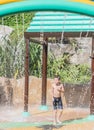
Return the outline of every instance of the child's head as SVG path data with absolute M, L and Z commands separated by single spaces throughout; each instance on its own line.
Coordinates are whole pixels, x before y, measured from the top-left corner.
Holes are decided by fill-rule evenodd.
M 55 75 L 54 77 L 54 81 L 56 84 L 60 83 L 60 76 L 59 75 Z

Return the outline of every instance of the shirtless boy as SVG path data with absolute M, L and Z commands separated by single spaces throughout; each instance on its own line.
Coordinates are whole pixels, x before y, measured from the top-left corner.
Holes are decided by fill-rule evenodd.
M 52 98 L 53 102 L 54 114 L 54 119 L 53 123 L 55 126 L 58 122 L 59 124 L 62 123 L 61 120 L 62 113 L 63 107 L 61 96 L 61 93 L 64 92 L 64 88 L 62 83 L 61 85 L 60 78 L 59 76 L 55 76 L 54 80 L 54 84 L 52 86 Z

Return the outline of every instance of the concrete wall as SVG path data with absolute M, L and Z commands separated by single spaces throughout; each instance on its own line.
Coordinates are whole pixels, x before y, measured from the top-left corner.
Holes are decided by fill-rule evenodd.
M 90 101 L 90 85 L 88 84 L 80 85 L 64 84 L 65 93 L 63 95 L 62 93 L 63 104 L 64 102 L 64 107 L 89 107 Z M 24 93 L 24 78 L 16 80 L 17 79 L 10 79 L 10 83 L 7 81 L 9 80 L 3 77 L 1 77 L 0 80 L 0 92 L 1 92 L 0 94 L 3 95 L 3 98 L 0 98 L 1 101 L 0 102 L 2 102 L 2 104 L 12 104 L 9 102 L 13 102 L 13 104 L 17 106 L 19 105 L 23 105 Z M 42 84 L 41 79 L 36 77 L 31 77 L 30 75 L 29 82 L 29 103 L 30 105 L 35 104 L 41 104 L 41 88 Z M 53 81 L 52 79 L 48 79 L 47 82 L 47 104 L 49 105 L 53 104 L 52 103 L 51 86 Z M 7 87 L 10 86 L 10 88 L 12 88 L 10 92 L 12 94 L 9 94 Z M 13 99 L 13 100 L 11 99 L 12 97 Z M 13 92 L 12 90 L 13 88 Z M 1 91 L 2 90 L 4 91 Z M 11 101 L 8 101 L 9 100 Z

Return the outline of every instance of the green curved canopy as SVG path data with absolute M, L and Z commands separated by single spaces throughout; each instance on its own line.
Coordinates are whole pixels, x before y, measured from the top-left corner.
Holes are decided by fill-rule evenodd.
M 85 0 L 80 1 L 82 0 L 22 0 L 19 2 L 12 2 L 4 4 L 0 4 L 0 17 L 11 14 L 23 12 L 32 11 L 61 11 L 74 12 L 83 14 L 87 15 L 94 16 L 94 1 L 92 0 L 86 0 L 86 3 Z M 3 3 L 2 1 L 1 3 Z

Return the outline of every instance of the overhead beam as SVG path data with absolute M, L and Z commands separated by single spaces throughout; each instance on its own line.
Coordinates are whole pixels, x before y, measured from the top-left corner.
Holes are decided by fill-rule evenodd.
M 93 32 L 68 32 L 64 32 L 64 37 L 80 37 L 80 33 L 81 33 L 81 37 L 92 37 Z M 62 32 L 44 32 L 43 36 L 44 34 L 44 39 L 48 37 L 48 38 L 51 37 L 61 38 Z M 26 32 L 25 31 L 24 36 L 27 38 L 34 37 L 32 38 L 36 37 L 40 37 L 40 32 Z M 88 33 L 88 35 L 86 34 Z
M 30 42 L 36 43 L 42 45 L 44 44 L 40 41 L 35 39 L 30 39 Z

